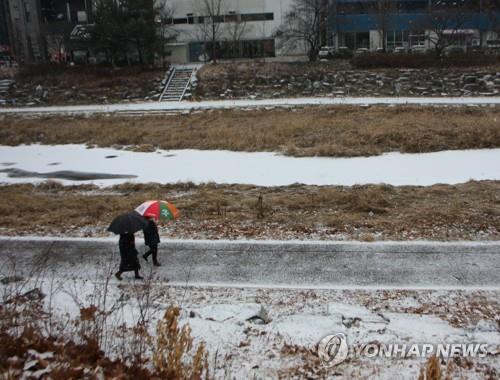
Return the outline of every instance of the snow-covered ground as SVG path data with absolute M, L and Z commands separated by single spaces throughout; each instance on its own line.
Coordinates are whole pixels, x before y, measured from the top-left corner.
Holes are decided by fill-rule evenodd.
M 186 271 L 192 272 L 183 283 L 170 281 L 171 256 L 183 252 L 161 252 L 163 267 L 157 268 L 141 260 L 143 281 L 134 280 L 132 273 L 125 273 L 121 282 L 113 277 L 119 258 L 110 251 L 98 252 L 91 244 L 81 253 L 71 246 L 67 252 L 54 245 L 21 251 L 3 250 L 0 265 L 0 296 L 8 299 L 14 294 L 43 294 L 46 309 L 52 313 L 51 322 L 55 328 L 72 325 L 69 321 L 79 318 L 81 309 L 93 306 L 110 313 L 105 326 L 110 336 L 124 324 L 132 328 L 146 315 L 149 331 L 154 337 L 156 324 L 170 305 L 180 306 L 180 324 L 189 324 L 196 343 L 205 342 L 209 352 L 210 369 L 216 379 L 341 378 L 382 379 L 416 379 L 425 357 L 371 357 L 355 352 L 369 344 L 433 344 L 484 344 L 488 348 L 486 357 L 466 358 L 459 356 L 454 360 L 454 378 L 482 379 L 500 374 L 500 328 L 500 291 L 496 289 L 402 289 L 344 288 L 326 289 L 306 287 L 226 285 L 222 286 L 200 285 L 198 271 L 189 269 L 189 258 L 185 256 Z M 326 368 L 317 357 L 317 344 L 324 336 L 343 332 L 347 337 L 350 349 L 348 360 L 333 368 Z M 223 266 L 221 255 L 207 249 L 204 257 Z M 108 339 L 105 348 L 109 353 L 121 346 L 119 341 Z M 239 259 L 238 264 L 226 265 L 228 272 L 240 266 L 258 266 Z M 283 263 L 301 270 L 305 265 L 288 264 L 290 256 L 276 255 Z M 28 239 L 14 240 L 15 247 L 20 248 Z M 434 267 L 450 267 L 432 259 Z M 343 268 L 347 263 L 338 261 L 338 265 Z M 354 254 L 346 254 L 355 262 Z
M 129 103 L 102 105 L 68 106 L 36 107 L 0 108 L 0 114 L 16 113 L 21 114 L 78 114 L 111 113 L 123 112 L 128 113 L 173 112 L 196 110 L 211 109 L 263 108 L 268 107 L 289 107 L 323 105 L 437 105 L 441 106 L 452 105 L 500 105 L 500 97 L 333 97 L 329 98 L 294 98 L 251 100 L 231 100 L 191 102 L 186 101 L 178 102 L 161 102 Z
M 355 350 L 371 343 L 379 344 L 486 344 L 488 355 L 483 358 L 457 358 L 453 378 L 484 379 L 487 373 L 498 374 L 500 370 L 499 351 L 500 334 L 497 323 L 499 293 L 492 291 L 412 291 L 394 290 L 386 291 L 259 289 L 194 287 L 187 284 L 183 286 L 171 286 L 162 279 L 155 278 L 149 267 L 145 268 L 148 276 L 153 275 L 152 288 L 141 286 L 127 275 L 121 284 L 113 278 L 106 286 L 102 279 L 103 269 L 95 267 L 88 280 L 77 279 L 69 272 L 59 273 L 55 267 L 45 273 L 47 277 L 37 281 L 0 284 L 0 293 L 9 292 L 9 288 L 23 287 L 16 290 L 42 289 L 46 306 L 51 309 L 54 327 L 80 315 L 80 308 L 102 305 L 104 294 L 107 310 L 115 310 L 109 317 L 107 324 L 110 334 L 124 323 L 130 328 L 139 322 L 141 314 L 147 316 L 150 333 L 154 335 L 156 324 L 171 304 L 181 306 L 181 324 L 189 324 L 195 343 L 205 342 L 209 353 L 210 372 L 218 379 L 336 378 L 385 379 L 417 379 L 419 368 L 426 359 L 415 357 L 369 357 L 355 354 Z M 318 343 L 325 335 L 343 332 L 347 337 L 350 349 L 347 361 L 333 368 L 325 368 L 316 355 Z M 112 352 L 113 348 L 121 346 L 109 339 L 107 350 Z
M 340 158 L 299 158 L 282 156 L 276 153 L 185 150 L 157 151 L 153 153 L 143 153 L 120 150 L 95 148 L 89 149 L 83 145 L 23 145 L 13 147 L 0 145 L 0 183 L 40 182 L 52 177 L 57 178 L 57 174 L 46 174 L 52 172 L 69 171 L 121 175 L 125 178 L 100 179 L 80 182 L 107 186 L 127 182 L 145 183 L 149 182 L 168 183 L 186 182 L 203 183 L 208 182 L 246 184 L 262 186 L 282 186 L 298 183 L 313 185 L 346 185 L 384 183 L 397 186 L 408 185 L 426 186 L 438 183 L 455 184 L 475 180 L 500 180 L 500 149 L 449 151 L 419 154 L 403 154 L 395 152 L 372 157 Z M 24 177 L 14 170 L 33 172 Z M 76 182 L 63 180 L 67 184 Z

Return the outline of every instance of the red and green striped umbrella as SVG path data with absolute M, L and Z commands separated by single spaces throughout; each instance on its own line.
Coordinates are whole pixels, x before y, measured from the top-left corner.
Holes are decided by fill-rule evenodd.
M 141 215 L 148 218 L 153 218 L 157 221 L 162 220 L 173 220 L 179 218 L 179 212 L 175 205 L 167 201 L 155 200 L 145 202 L 136 208 L 135 211 Z

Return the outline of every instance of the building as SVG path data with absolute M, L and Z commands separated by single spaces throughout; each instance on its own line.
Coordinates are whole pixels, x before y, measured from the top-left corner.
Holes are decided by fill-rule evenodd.
M 3 29 L 7 30 L 5 34 L 9 38 L 12 56 L 19 62 L 30 64 L 52 61 L 63 61 L 72 59 L 77 52 L 72 46 L 71 39 L 71 33 L 78 24 L 88 24 L 91 14 L 92 5 L 90 0 L 2 0 L 5 9 L 2 14 L 5 18 L 0 31 L 0 36 L 4 35 Z
M 432 49 L 435 45 L 438 39 L 445 40 L 447 46 L 452 45 L 461 47 L 464 51 L 487 46 L 487 41 L 497 40 L 497 35 L 500 5 L 498 0 L 382 0 L 330 0 L 329 25 L 330 42 L 335 47 L 346 46 L 353 50 L 360 49 L 367 49 L 374 51 L 381 49 L 387 50 L 419 48 Z
M 6 3 L 6 14 L 10 19 L 6 20 L 9 31 L 11 52 L 14 58 L 21 63 L 38 63 L 44 61 L 44 54 L 42 38 L 40 31 L 40 24 L 38 2 L 37 0 L 8 0 Z
M 0 5 L 0 55 L 10 54 L 10 41 L 9 30 L 7 26 L 8 19 L 7 8 L 6 3 L 2 1 Z
M 45 53 L 46 59 L 50 61 L 87 60 L 87 50 L 80 47 L 78 42 L 72 39 L 72 32 L 78 30 L 77 26 L 84 25 L 88 25 L 92 20 L 92 7 L 93 5 L 91 0 L 39 0 L 40 4 L 40 30 L 43 37 Z
M 281 24 L 293 0 L 222 0 L 220 11 L 212 12 L 216 24 L 213 29 L 209 20 L 210 10 L 203 6 L 203 1 L 185 0 L 175 0 L 167 2 L 172 10 L 169 27 L 176 33 L 176 41 L 168 44 L 169 58 L 174 63 L 197 62 L 208 60 L 215 53 L 218 59 L 265 58 L 291 54 L 304 54 L 303 48 L 292 51 L 285 51 L 273 35 Z M 215 48 L 211 45 L 213 40 L 217 40 Z M 215 4 L 220 0 L 214 0 Z

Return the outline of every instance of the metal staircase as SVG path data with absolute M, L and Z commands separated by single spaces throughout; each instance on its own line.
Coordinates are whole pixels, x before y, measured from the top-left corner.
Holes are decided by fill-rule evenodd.
M 196 71 L 196 68 L 192 67 L 174 66 L 171 70 L 169 76 L 162 93 L 159 99 L 160 102 L 165 101 L 181 101 L 184 97 L 190 85 L 192 77 Z
M 9 79 L 0 79 L 0 105 L 3 105 L 7 103 L 6 97 L 8 92 L 10 88 L 13 84 L 15 80 Z

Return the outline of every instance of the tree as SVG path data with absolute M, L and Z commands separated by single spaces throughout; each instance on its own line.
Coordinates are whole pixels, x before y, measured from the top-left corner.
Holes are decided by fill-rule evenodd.
M 154 62 L 155 54 L 160 54 L 164 59 L 165 53 L 165 43 L 175 37 L 166 26 L 171 14 L 166 4 L 160 7 L 155 6 L 155 0 L 98 0 L 94 16 L 94 26 L 91 30 L 91 45 L 95 50 L 104 52 L 111 63 L 115 64 L 119 61 L 124 60 L 130 65 L 132 53 L 136 53 L 139 64 L 150 64 Z
M 307 54 L 310 61 L 316 61 L 320 48 L 326 39 L 326 35 L 328 16 L 328 0 L 294 0 L 289 11 L 285 15 L 284 22 L 278 29 L 275 34 L 279 39 L 282 45 L 292 47 L 296 49 L 297 45 L 304 44 L 307 49 Z
M 199 41 L 203 42 L 204 52 L 205 59 L 206 59 L 209 45 L 210 45 L 211 55 L 211 59 L 215 64 L 217 61 L 217 43 L 221 40 L 223 33 L 222 23 L 224 17 L 223 13 L 224 5 L 224 0 L 195 0 L 196 8 L 196 12 L 198 16 L 197 31 Z
M 158 8 L 158 14 L 155 21 L 157 26 L 157 36 L 156 51 L 161 61 L 161 66 L 165 68 L 166 59 L 168 52 L 166 46 L 167 43 L 172 41 L 176 39 L 177 33 L 171 28 L 171 21 L 173 18 L 173 10 L 165 3 L 164 6 Z
M 382 41 L 382 48 L 385 53 L 387 50 L 387 37 L 388 31 L 392 30 L 391 19 L 393 14 L 397 13 L 398 5 L 398 0 L 378 0 L 377 5 L 377 11 L 376 16 L 378 28 L 378 32 Z
M 240 42 L 243 38 L 247 32 L 249 32 L 250 28 L 246 21 L 242 21 L 241 14 L 235 13 L 226 17 L 226 40 L 230 43 L 231 55 L 233 59 L 239 56 L 240 48 Z
M 435 54 L 437 58 L 441 58 L 446 48 L 455 44 L 460 31 L 471 17 L 470 11 L 464 6 L 464 0 L 451 3 L 442 2 L 430 4 L 425 22 L 424 28 L 428 30 L 427 38 L 434 47 Z
M 126 11 L 126 28 L 124 31 L 130 44 L 134 44 L 140 64 L 151 63 L 154 61 L 154 55 L 157 39 L 157 28 L 155 22 L 160 9 L 154 7 L 154 0 L 122 0 Z
M 489 29 L 497 34 L 496 38 L 499 39 L 500 37 L 500 0 L 484 0 L 482 4 L 483 4 L 481 11 L 487 14 L 490 25 Z
M 121 3 L 114 0 L 99 0 L 96 5 L 94 16 L 94 26 L 91 31 L 91 37 L 90 44 L 96 51 L 104 52 L 107 60 L 114 65 L 119 61 L 125 59 L 128 63 L 128 43 L 125 31 L 127 22 L 127 13 Z

